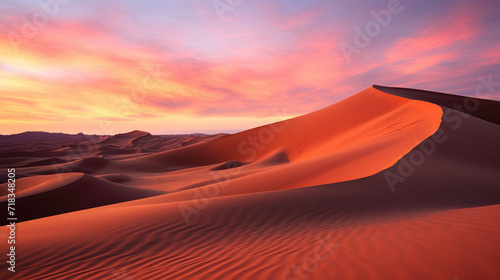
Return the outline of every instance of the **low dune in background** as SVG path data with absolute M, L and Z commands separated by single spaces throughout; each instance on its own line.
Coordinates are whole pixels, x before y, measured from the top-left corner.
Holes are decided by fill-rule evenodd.
M 138 131 L 113 136 L 51 135 L 46 133 L 0 136 L 0 168 L 17 167 L 17 207 L 19 215 L 16 274 L 8 273 L 6 263 L 0 264 L 0 277 L 16 279 L 424 279 L 500 279 L 500 141 L 499 102 L 417 90 L 373 86 L 331 106 L 302 116 L 230 135 L 153 136 L 146 132 Z M 0 205 L 6 209 L 6 184 L 0 185 Z M 86 147 L 83 153 L 73 152 L 82 145 Z M 454 109 L 468 101 L 460 113 Z M 8 232 L 3 226 L 0 235 Z

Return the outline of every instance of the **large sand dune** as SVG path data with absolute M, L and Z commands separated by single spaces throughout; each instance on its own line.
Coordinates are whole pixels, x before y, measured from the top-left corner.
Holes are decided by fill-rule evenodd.
M 210 137 L 193 141 L 186 139 L 173 149 L 158 150 L 164 141 L 139 131 L 99 139 L 90 155 L 69 161 L 55 152 L 49 157 L 61 159 L 51 164 L 39 164 L 7 150 L 1 167 L 15 167 L 24 178 L 18 180 L 18 196 L 24 212 L 18 225 L 18 263 L 14 279 L 449 279 L 499 279 L 500 271 L 500 127 L 494 118 L 500 110 L 499 102 L 478 100 L 479 105 L 472 112 L 454 110 L 454 104 L 463 104 L 463 97 L 421 91 L 376 86 L 369 88 L 333 105 L 303 116 L 231 135 Z M 0 266 L 0 276 L 10 276 L 3 262 Z M 29 144 L 31 153 L 40 151 L 35 144 Z

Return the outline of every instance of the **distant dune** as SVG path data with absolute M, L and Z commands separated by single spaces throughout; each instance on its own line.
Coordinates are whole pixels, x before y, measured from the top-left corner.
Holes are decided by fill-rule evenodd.
M 0 137 L 0 174 L 6 174 L 6 168 L 16 167 L 19 217 L 17 253 L 19 269 L 12 279 L 366 279 L 500 279 L 500 102 L 419 90 L 373 86 L 335 104 L 302 116 L 230 135 L 155 136 L 143 131 L 107 136 L 27 134 Z M 6 208 L 6 183 L 0 186 L 0 206 Z M 5 262 L 0 264 L 0 278 L 10 277 Z M 87 147 L 84 153 L 73 153 L 79 144 Z M 6 227 L 1 227 L 0 235 L 8 233 Z

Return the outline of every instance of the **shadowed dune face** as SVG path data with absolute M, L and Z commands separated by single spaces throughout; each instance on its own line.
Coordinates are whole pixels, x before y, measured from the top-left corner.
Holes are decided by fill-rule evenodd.
M 18 180 L 17 184 L 23 187 L 34 185 L 25 190 L 18 191 L 16 195 L 17 214 L 23 221 L 49 216 L 95 207 L 132 200 L 163 194 L 166 192 L 161 191 L 129 187 L 115 183 L 89 175 L 81 173 L 66 173 L 64 174 L 35 176 Z M 0 206 L 7 210 L 7 195 L 0 197 Z M 8 223 L 4 218 L 1 225 Z M 2 186 L 6 190 L 6 186 Z
M 231 135 L 216 137 L 177 149 L 147 153 L 141 152 L 151 135 L 138 131 L 100 139 L 105 145 L 136 149 L 134 153 L 98 154 L 54 165 L 60 168 L 66 166 L 74 171 L 58 174 L 42 164 L 17 168 L 26 178 L 19 179 L 19 201 L 26 210 L 23 214 L 26 220 L 18 225 L 23 234 L 18 246 L 20 269 L 13 279 L 158 279 L 496 279 L 500 273 L 500 172 L 500 126 L 494 123 L 483 110 L 500 109 L 498 102 L 476 107 L 475 114 L 466 114 L 453 110 L 453 104 L 463 102 L 462 98 L 449 95 L 443 105 L 441 96 L 422 92 L 422 101 L 402 98 L 408 91 L 379 87 L 367 89 L 343 101 L 307 115 Z M 6 264 L 0 264 L 0 276 L 6 272 Z M 27 162 L 14 157 L 11 164 Z M 410 91 L 417 98 L 420 91 Z M 33 215 L 33 207 L 41 210 Z
M 463 96 L 459 96 L 442 93 L 406 88 L 387 87 L 374 85 L 374 88 L 393 95 L 416 100 L 420 100 L 429 102 L 458 111 L 491 122 L 500 126 L 500 114 L 498 111 L 498 101 L 467 97 Z M 475 93 L 479 97 L 484 94 Z

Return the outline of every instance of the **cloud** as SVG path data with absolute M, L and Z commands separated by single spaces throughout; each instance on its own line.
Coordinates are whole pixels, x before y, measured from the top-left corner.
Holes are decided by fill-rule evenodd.
M 270 116 L 275 108 L 287 107 L 291 115 L 303 114 L 329 105 L 373 84 L 414 87 L 471 95 L 479 77 L 500 72 L 500 46 L 496 40 L 500 34 L 497 1 L 476 1 L 402 2 L 404 8 L 379 35 L 348 64 L 339 48 L 340 44 L 354 38 L 354 28 L 373 20 L 370 10 L 383 10 L 387 4 L 325 1 L 246 1 L 228 14 L 225 21 L 220 21 L 210 2 L 188 1 L 151 1 L 146 4 L 140 1 L 103 1 L 93 0 L 65 5 L 29 39 L 22 34 L 25 24 L 33 24 L 33 15 L 42 9 L 37 2 L 24 1 L 4 3 L 0 21 L 0 93 L 7 98 L 9 117 L 4 113 L 0 114 L 8 129 L 33 129 L 29 126 L 15 126 L 10 123 L 38 123 L 38 130 L 52 127 L 55 122 L 65 122 L 65 126 L 101 120 L 141 120 L 152 124 L 164 118 L 218 118 L 216 126 L 221 127 L 220 118 L 235 117 L 248 120 Z M 19 44 L 17 52 L 12 41 Z

